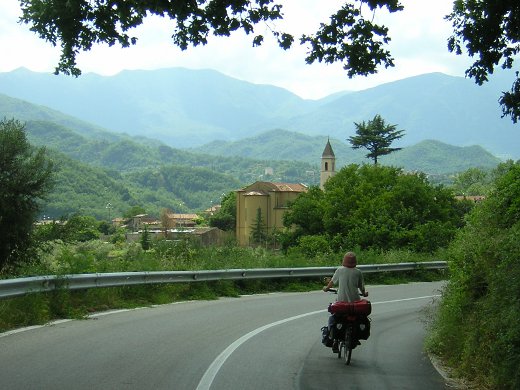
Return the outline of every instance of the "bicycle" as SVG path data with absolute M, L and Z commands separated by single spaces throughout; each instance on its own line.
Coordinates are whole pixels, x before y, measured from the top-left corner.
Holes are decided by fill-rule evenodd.
M 360 339 L 367 339 L 370 332 L 370 320 L 368 316 L 371 312 L 371 302 L 363 299 L 355 302 L 338 302 L 330 303 L 328 310 L 334 317 L 334 324 L 331 330 L 333 341 L 333 353 L 334 351 L 334 345 L 337 345 L 337 350 L 338 360 L 343 356 L 346 366 L 350 364 L 353 349 L 360 345 Z M 328 289 L 329 292 L 337 293 L 336 289 Z

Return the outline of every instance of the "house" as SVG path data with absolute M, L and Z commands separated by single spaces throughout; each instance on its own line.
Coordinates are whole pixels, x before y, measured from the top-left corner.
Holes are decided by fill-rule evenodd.
M 111 221 L 113 226 L 118 227 L 120 227 L 126 225 L 128 220 L 124 218 L 118 217 L 117 218 L 113 218 Z
M 136 232 L 145 228 L 145 225 L 149 229 L 158 228 L 160 224 L 159 220 L 157 218 L 149 216 L 148 214 L 140 214 L 131 218 L 127 224 L 127 228 L 132 231 Z
M 196 214 L 188 213 L 184 214 L 180 213 L 168 213 L 167 216 L 168 220 L 168 224 L 167 228 L 173 228 L 171 227 L 180 228 L 184 228 L 193 227 L 197 225 L 196 220 L 200 217 Z
M 294 200 L 302 193 L 307 191 L 307 186 L 300 184 L 265 182 L 258 181 L 237 191 L 236 192 L 236 238 L 239 245 L 246 246 L 250 244 L 250 238 L 255 226 L 258 222 L 258 210 L 260 210 L 260 215 L 267 234 L 271 233 L 277 229 L 281 230 L 283 227 L 283 216 L 288 209 L 288 203 Z

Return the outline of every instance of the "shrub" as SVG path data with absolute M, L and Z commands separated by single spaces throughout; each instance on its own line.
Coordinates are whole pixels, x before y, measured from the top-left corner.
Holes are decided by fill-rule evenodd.
M 301 251 L 306 257 L 311 258 L 315 257 L 320 254 L 328 253 L 331 250 L 329 245 L 329 241 L 326 236 L 320 235 L 315 236 L 303 236 L 299 238 L 299 244 L 298 246 Z
M 447 251 L 450 264 L 451 279 L 444 293 L 437 318 L 433 325 L 428 344 L 429 349 L 444 357 L 460 375 L 472 379 L 481 385 L 495 389 L 520 389 L 520 315 L 520 263 L 517 258 L 520 251 L 520 214 L 518 213 L 520 201 L 520 164 L 510 165 L 506 173 L 496 181 L 496 187 L 482 204 L 474 208 L 468 217 L 466 226 L 457 236 Z

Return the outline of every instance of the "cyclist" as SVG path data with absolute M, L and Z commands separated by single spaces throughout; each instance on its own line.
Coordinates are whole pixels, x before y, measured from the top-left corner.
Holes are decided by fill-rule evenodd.
M 361 292 L 361 296 L 367 297 L 368 293 L 365 288 L 362 271 L 357 268 L 357 259 L 354 252 L 348 252 L 343 256 L 342 266 L 336 270 L 333 276 L 329 281 L 327 285 L 323 287 L 323 291 L 327 291 L 335 285 L 338 285 L 338 292 L 337 301 L 353 302 L 361 299 L 359 291 Z M 328 323 L 329 333 L 335 324 L 335 319 L 333 315 L 330 315 Z M 337 345 L 335 341 L 332 348 L 334 353 L 337 351 Z

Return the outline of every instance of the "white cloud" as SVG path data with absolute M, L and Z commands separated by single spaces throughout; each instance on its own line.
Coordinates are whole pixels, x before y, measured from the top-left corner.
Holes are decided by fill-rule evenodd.
M 228 38 L 211 37 L 208 45 L 182 51 L 174 46 L 171 37 L 173 23 L 167 19 L 153 18 L 134 31 L 139 38 L 137 46 L 126 49 L 116 47 L 98 46 L 78 56 L 78 65 L 85 72 L 93 72 L 105 75 L 114 74 L 124 69 L 153 69 L 179 66 L 196 69 L 209 68 L 217 70 L 227 75 L 251 82 L 276 85 L 290 90 L 305 98 L 318 98 L 338 91 L 364 89 L 378 84 L 419 74 L 436 71 L 462 76 L 469 60 L 447 52 L 446 41 L 451 31 L 450 24 L 442 19 L 451 9 L 453 0 L 401 0 L 406 10 L 389 16 L 379 12 L 375 17 L 389 26 L 392 39 L 390 49 L 395 59 L 396 68 L 382 69 L 377 75 L 349 79 L 340 64 L 329 65 L 319 64 L 305 65 L 305 48 L 295 43 L 295 48 L 285 52 L 269 37 L 268 29 L 258 31 L 266 36 L 266 42 L 260 47 L 251 47 L 252 37 L 239 32 Z M 16 24 L 20 13 L 18 0 L 2 0 L 0 4 L 0 71 L 8 71 L 23 66 L 35 71 L 52 72 L 58 62 L 60 51 L 30 32 L 28 26 Z M 286 20 L 278 22 L 276 27 L 294 34 L 311 33 L 344 2 L 337 0 L 283 0 Z

